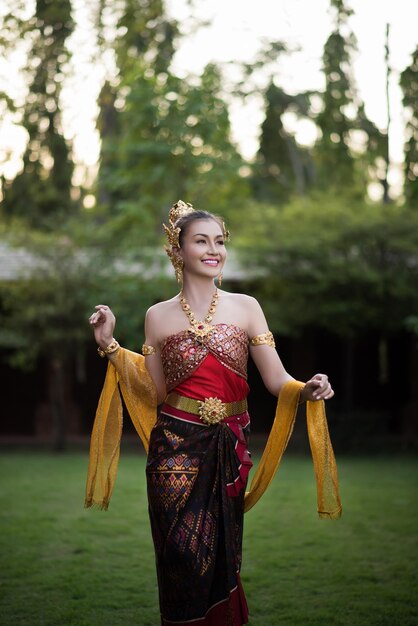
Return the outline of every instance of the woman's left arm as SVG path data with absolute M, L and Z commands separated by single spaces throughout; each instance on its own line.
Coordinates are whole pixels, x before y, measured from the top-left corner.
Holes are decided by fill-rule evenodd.
M 266 387 L 273 395 L 278 396 L 283 385 L 287 382 L 295 379 L 286 371 L 280 358 L 274 347 L 266 344 L 254 345 L 250 344 L 250 354 L 259 372 Z M 315 374 L 312 378 L 305 383 L 305 387 L 301 390 L 300 400 L 303 402 L 307 400 L 314 401 L 323 399 L 324 400 L 332 398 L 334 393 L 328 380 L 328 377 L 324 374 Z M 250 340 L 255 337 L 269 332 L 268 326 L 263 312 L 258 302 L 253 298 L 248 298 L 247 302 L 248 320 L 248 332 Z

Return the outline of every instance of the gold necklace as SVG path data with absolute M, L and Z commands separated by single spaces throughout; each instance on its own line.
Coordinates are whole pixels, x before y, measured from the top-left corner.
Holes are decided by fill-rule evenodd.
M 183 310 L 189 319 L 190 327 L 187 331 L 191 332 L 201 339 L 205 337 L 215 329 L 210 324 L 215 313 L 218 302 L 219 296 L 217 291 L 214 292 L 207 314 L 203 321 L 197 321 L 183 293 L 180 294 L 180 303 Z

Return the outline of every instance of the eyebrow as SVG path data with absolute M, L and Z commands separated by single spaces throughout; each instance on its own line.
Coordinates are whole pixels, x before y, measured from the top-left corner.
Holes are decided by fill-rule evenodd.
M 204 233 L 197 233 L 192 236 L 200 236 L 209 237 L 209 235 Z M 220 234 L 216 236 L 214 237 L 216 238 L 223 238 L 223 236 L 224 235 Z

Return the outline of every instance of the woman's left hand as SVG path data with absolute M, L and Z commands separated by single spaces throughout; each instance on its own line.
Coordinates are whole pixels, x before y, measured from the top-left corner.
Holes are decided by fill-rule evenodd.
M 328 400 L 334 396 L 334 392 L 328 379 L 328 376 L 324 374 L 315 374 L 310 380 L 306 382 L 305 386 L 302 390 L 300 396 L 300 401 L 303 402 L 309 400 L 309 401 Z

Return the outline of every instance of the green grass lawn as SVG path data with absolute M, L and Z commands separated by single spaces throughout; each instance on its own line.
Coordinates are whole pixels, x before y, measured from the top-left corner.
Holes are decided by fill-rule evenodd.
M 418 460 L 400 457 L 338 459 L 344 513 L 342 519 L 334 522 L 317 519 L 315 491 L 311 462 L 308 458 L 287 455 L 271 487 L 260 502 L 246 515 L 242 577 L 249 605 L 251 626 L 320 626 L 334 625 L 367 626 L 414 626 L 418 625 L 417 550 L 418 511 L 417 492 Z M 2 455 L 0 462 L 1 488 L 0 517 L 1 565 L 0 572 L 0 624 L 7 626 L 158 626 L 159 620 L 156 580 L 145 493 L 144 456 L 123 452 L 115 492 L 108 512 L 83 509 L 83 495 L 88 453 L 47 454 L 18 452 Z

